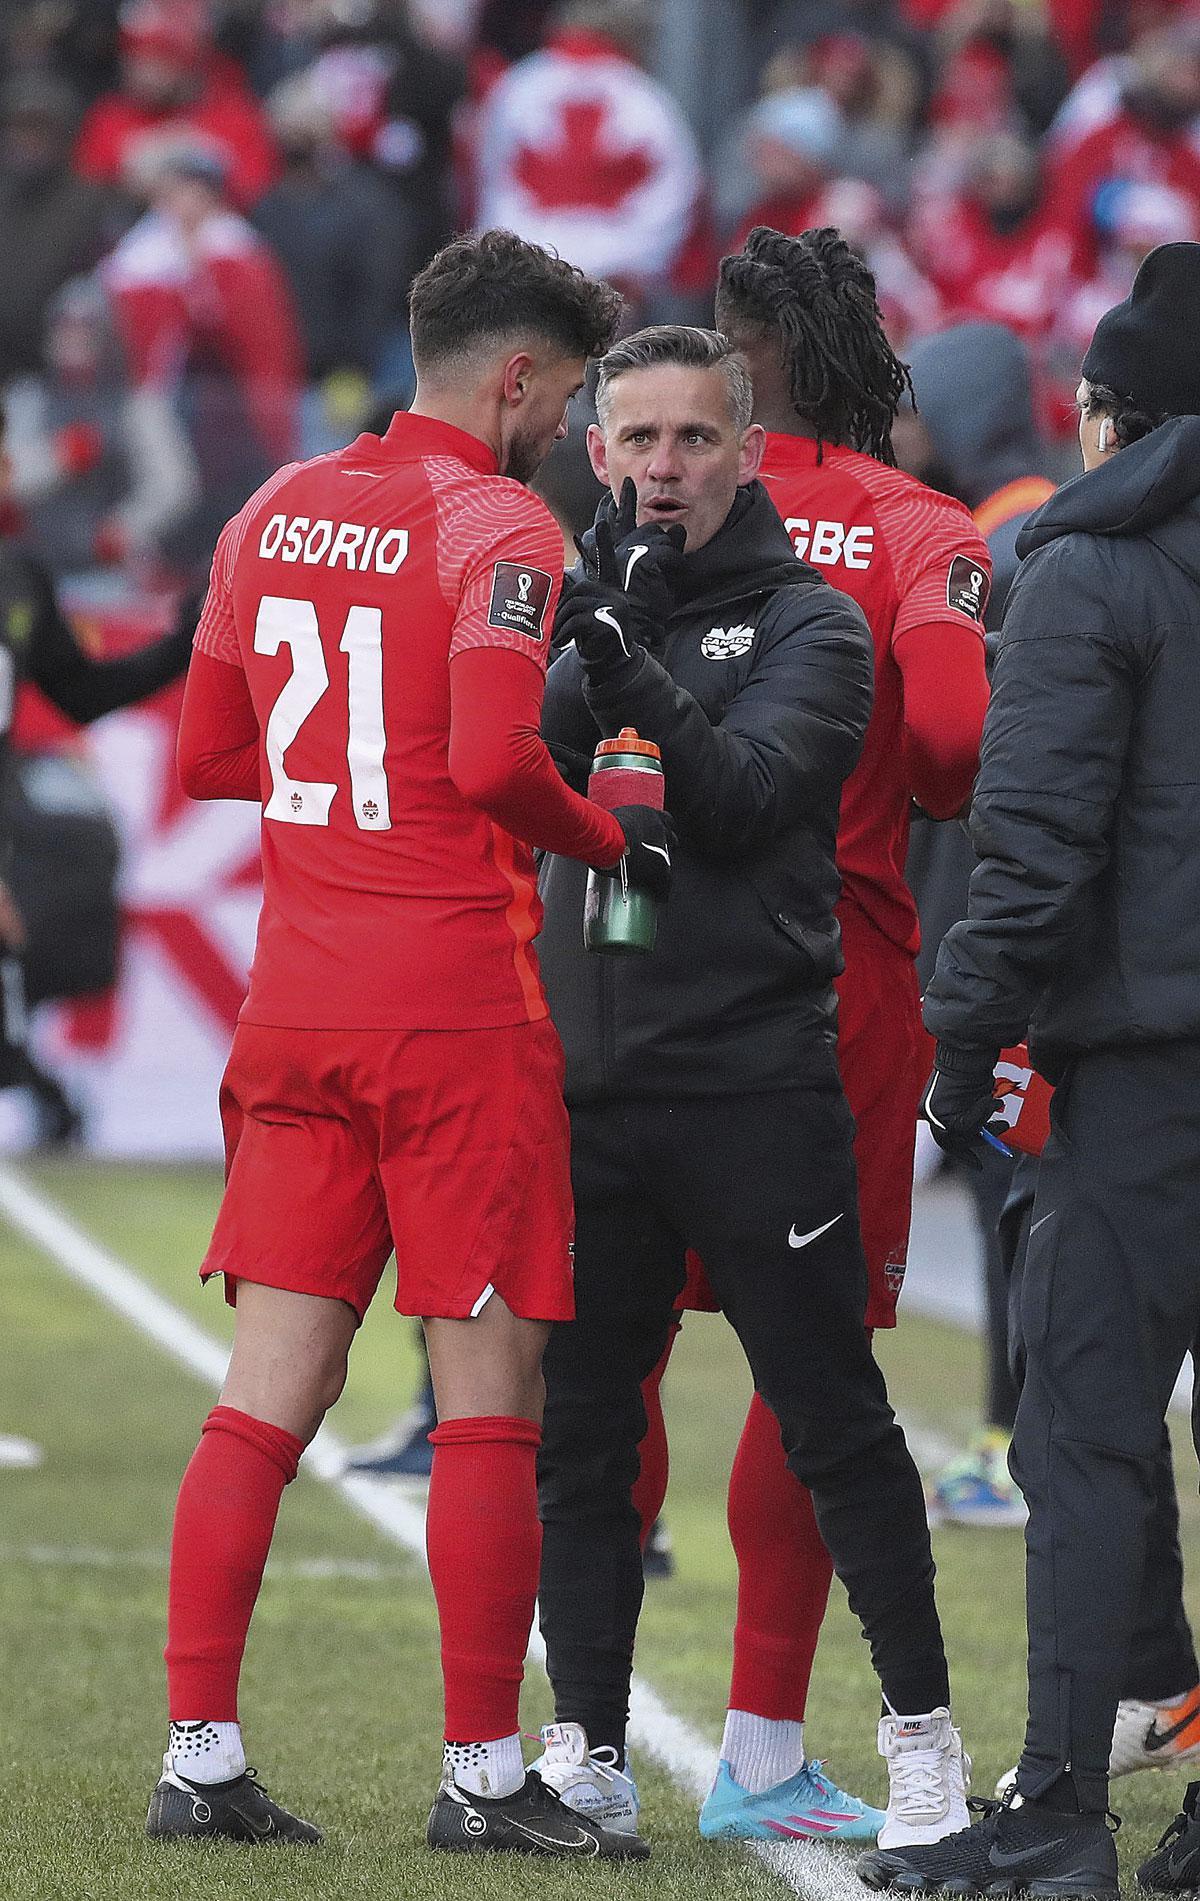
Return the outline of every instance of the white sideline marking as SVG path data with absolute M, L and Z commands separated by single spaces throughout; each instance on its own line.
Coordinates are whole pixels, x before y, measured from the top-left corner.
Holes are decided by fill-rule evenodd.
M 228 1351 L 132 1270 L 93 1240 L 14 1170 L 0 1163 L 0 1209 L 12 1227 L 36 1245 L 63 1270 L 208 1384 L 221 1385 L 228 1362 Z M 635 1676 L 632 1686 L 629 1733 L 631 1743 L 658 1762 L 684 1792 L 701 1799 L 709 1790 L 717 1764 L 717 1747 L 667 1707 L 648 1683 Z M 324 1426 L 305 1453 L 301 1469 L 329 1484 L 388 1538 L 425 1562 L 424 1512 L 384 1483 L 342 1471 L 346 1450 L 336 1435 Z M 866 1892 L 851 1867 L 818 1842 L 748 1845 L 750 1852 L 804 1901 L 861 1901 Z M 545 1664 L 544 1644 L 536 1628 L 531 1634 L 528 1661 Z
M 31 1544 L 0 1544 L 0 1564 L 20 1564 L 41 1568 L 166 1571 L 170 1560 L 167 1549 L 122 1550 L 96 1546 Z M 375 1560 L 344 1560 L 322 1556 L 295 1560 L 269 1559 L 266 1569 L 267 1578 L 323 1582 L 332 1581 L 391 1582 L 406 1579 L 410 1574 L 408 1567 L 383 1564 Z
M 43 1449 L 35 1443 L 22 1437 L 11 1435 L 0 1435 L 0 1468 L 12 1470 L 25 1470 L 37 1468 L 43 1461 L 44 1456 Z

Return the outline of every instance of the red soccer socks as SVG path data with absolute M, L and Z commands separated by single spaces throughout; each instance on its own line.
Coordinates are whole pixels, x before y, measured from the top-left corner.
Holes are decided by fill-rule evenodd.
M 295 1477 L 304 1443 L 289 1432 L 220 1404 L 209 1415 L 181 1485 L 175 1515 L 171 1557 L 166 1657 L 170 1716 L 175 1722 L 236 1723 L 238 1677 L 250 1621 L 258 1593 L 284 1486 Z
M 445 1698 L 445 1736 L 453 1744 L 490 1743 L 517 1733 L 519 1694 L 538 1587 L 541 1545 L 536 1489 L 536 1457 L 541 1438 L 540 1426 L 525 1418 L 498 1416 L 444 1421 L 429 1435 L 435 1450 L 429 1490 L 426 1531 L 429 1567 L 439 1613 Z
M 800 1485 L 786 1464 L 777 1420 L 757 1393 L 753 1396 L 731 1474 L 728 1516 L 739 1576 L 730 1708 L 779 1721 L 802 1721 L 815 1652 L 833 1573 L 832 1562 L 818 1531 L 810 1493 Z

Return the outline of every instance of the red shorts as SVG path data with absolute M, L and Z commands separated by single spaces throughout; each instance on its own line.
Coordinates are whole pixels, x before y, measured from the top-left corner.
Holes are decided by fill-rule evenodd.
M 227 1170 L 226 1190 L 200 1276 L 225 1274 L 227 1299 L 234 1300 L 238 1279 L 343 1300 L 363 1319 L 393 1248 L 397 1258 L 396 1309 L 412 1316 L 462 1318 L 475 1314 L 495 1290 L 515 1314 L 535 1320 L 573 1318 L 572 1207 L 561 1045 L 549 1019 L 507 1027 L 458 1031 L 294 1030 L 239 1023 L 220 1094 Z
M 855 1147 L 862 1240 L 868 1268 L 867 1327 L 894 1328 L 897 1302 L 906 1268 L 910 1224 L 916 1123 L 922 1089 L 931 1065 L 921 1020 L 919 988 L 913 956 L 884 937 L 852 901 L 844 901 L 838 910 L 846 968 L 836 985 L 839 1002 L 838 1059 L 843 1085 L 856 1125 Z M 718 1307 L 698 1256 L 688 1252 L 686 1285 L 678 1307 L 715 1312 Z

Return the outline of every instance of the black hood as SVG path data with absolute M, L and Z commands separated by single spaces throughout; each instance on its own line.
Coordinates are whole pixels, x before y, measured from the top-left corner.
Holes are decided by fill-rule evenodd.
M 791 540 L 764 486 L 757 480 L 739 489 L 726 520 L 714 536 L 693 555 L 685 554 L 676 599 L 678 610 L 702 602 L 717 603 L 755 593 L 770 593 L 782 586 L 822 581 L 817 572 L 796 558 Z M 598 506 L 596 520 L 616 518 L 616 503 L 611 495 L 605 495 Z M 594 527 L 582 536 L 582 545 L 591 556 L 594 546 Z
M 973 508 L 1008 482 L 1042 472 L 1046 458 L 1034 422 L 1029 358 L 1024 346 L 1012 332 L 998 324 L 975 322 L 956 325 L 914 345 L 910 365 L 917 407 L 939 460 L 953 484 L 955 495 Z
M 1166 422 L 1101 465 L 1068 481 L 1025 521 L 1017 541 L 1017 553 L 1022 559 L 1052 540 L 1076 531 L 1122 538 L 1154 534 L 1161 543 L 1163 530 L 1200 498 L 1200 417 L 1182 416 Z M 1169 537 L 1172 558 L 1200 580 L 1200 527 L 1194 515 Z

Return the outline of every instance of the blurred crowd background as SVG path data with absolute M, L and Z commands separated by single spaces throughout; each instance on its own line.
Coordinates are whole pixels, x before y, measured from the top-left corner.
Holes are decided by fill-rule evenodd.
M 1099 314 L 1126 294 L 1140 258 L 1163 240 L 1200 238 L 1200 5 L 1168 0 L 395 0 L 8 0 L 0 15 L 0 397 L 6 422 L 1 524 L 48 563 L 83 639 L 112 648 L 144 640 L 204 578 L 219 526 L 279 462 L 341 444 L 411 398 L 405 296 L 413 274 L 454 229 L 504 224 L 623 288 L 631 326 L 672 316 L 709 322 L 716 260 L 757 222 L 791 232 L 834 223 L 869 259 L 893 344 L 920 359 L 927 338 L 971 318 L 998 324 L 974 350 L 974 387 L 991 388 L 993 442 L 1010 427 L 1021 439 L 1012 473 L 1061 475 L 1073 466 L 1073 396 L 1080 358 Z M 170 703 L 103 723 L 92 757 L 125 839 L 126 963 L 138 932 L 183 983 L 145 1006 L 93 998 L 53 1030 L 60 1046 L 106 1053 L 108 1085 L 91 1125 L 103 1145 L 175 1152 L 216 1138 L 189 1141 L 152 1087 L 140 1135 L 103 1136 L 116 1099 L 113 1056 L 144 1014 L 142 1070 L 175 1058 L 209 1108 L 213 1065 L 188 1044 L 192 1019 L 219 1054 L 240 997 L 256 899 L 255 816 L 185 813 L 170 771 Z M 547 466 L 543 490 L 568 530 L 590 517 L 594 493 L 577 432 Z M 954 351 L 932 352 L 918 384 L 928 414 L 968 401 Z M 911 467 L 971 502 L 969 471 L 948 472 L 919 430 Z M 40 755 L 67 738 L 27 692 L 18 731 Z M 1024 353 L 1034 401 L 1010 400 L 1013 347 Z
M 710 316 L 715 261 L 755 222 L 790 231 L 834 223 L 868 256 L 896 348 L 968 317 L 996 319 L 1031 351 L 1047 457 L 1069 431 L 1078 362 L 1098 315 L 1126 292 L 1140 256 L 1162 240 L 1200 237 L 1200 7 L 1159 0 L 558 0 L 48 0 L 8 0 L 0 42 L 0 381 L 8 422 L 12 505 L 55 572 L 113 571 L 144 590 L 201 577 L 220 524 L 281 460 L 333 446 L 411 390 L 404 301 L 413 273 L 455 228 L 504 224 L 622 286 L 632 320 Z

